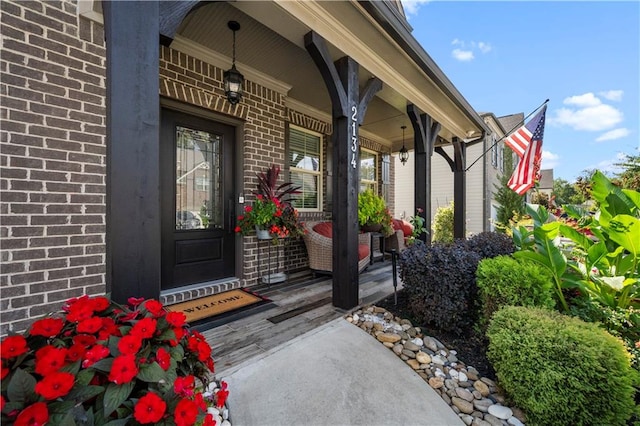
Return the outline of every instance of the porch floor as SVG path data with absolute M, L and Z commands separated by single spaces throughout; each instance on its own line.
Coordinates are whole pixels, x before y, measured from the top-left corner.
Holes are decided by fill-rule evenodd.
M 324 276 L 314 279 L 310 275 L 300 279 L 278 284 L 254 286 L 250 289 L 270 299 L 273 303 L 270 308 L 259 307 L 238 319 L 201 331 L 212 348 L 218 377 L 228 375 L 250 360 L 264 357 L 276 347 L 335 319 L 345 315 L 348 311 L 334 307 L 331 302 L 332 290 L 332 276 Z M 388 261 L 371 265 L 360 275 L 359 292 L 361 306 L 373 303 L 393 294 L 392 263 Z M 402 287 L 398 279 L 398 290 Z

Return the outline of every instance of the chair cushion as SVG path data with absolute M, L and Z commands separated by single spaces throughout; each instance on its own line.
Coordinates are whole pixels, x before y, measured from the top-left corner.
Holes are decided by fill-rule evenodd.
M 403 233 L 405 238 L 410 236 L 411 235 L 413 231 L 413 227 L 409 222 L 399 219 L 393 219 L 392 222 L 392 226 L 394 230 L 402 230 Z
M 361 260 L 362 260 L 370 255 L 369 246 L 365 244 L 359 244 L 358 247 L 358 259 Z
M 323 236 L 328 238 L 332 238 L 332 222 L 320 222 L 313 227 L 313 231 Z

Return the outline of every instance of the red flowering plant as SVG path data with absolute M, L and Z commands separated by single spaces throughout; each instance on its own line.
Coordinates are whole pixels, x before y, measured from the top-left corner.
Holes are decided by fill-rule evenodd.
M 66 301 L 61 312 L 51 314 L 34 322 L 25 333 L 8 336 L 0 342 L 1 382 L 0 408 L 2 424 L 28 425 L 61 424 L 113 425 L 136 424 L 189 425 L 197 424 L 213 425 L 217 418 L 210 408 L 222 408 L 228 395 L 226 384 L 219 389 L 211 375 L 215 369 L 210 346 L 199 332 L 188 329 L 182 312 L 168 312 L 159 301 L 130 298 L 127 305 L 120 305 L 102 296 L 93 297 L 83 296 Z

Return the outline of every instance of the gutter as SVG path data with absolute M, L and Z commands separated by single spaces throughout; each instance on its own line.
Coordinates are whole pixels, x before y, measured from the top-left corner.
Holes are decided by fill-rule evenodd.
M 391 37 L 403 50 L 436 84 L 470 120 L 476 124 L 478 128 L 482 129 L 482 135 L 479 139 L 483 139 L 488 129 L 481 118 L 418 42 L 411 33 L 412 28 L 399 12 L 386 1 L 372 0 L 358 0 L 358 2 Z

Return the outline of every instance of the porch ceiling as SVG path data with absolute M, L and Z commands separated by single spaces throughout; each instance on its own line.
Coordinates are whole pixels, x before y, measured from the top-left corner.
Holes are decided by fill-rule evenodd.
M 329 95 L 319 72 L 304 46 L 304 35 L 312 29 L 325 38 L 334 60 L 346 55 L 353 57 L 360 65 L 360 80 L 361 88 L 373 75 L 383 80 L 383 88 L 370 103 L 362 128 L 363 134 L 372 137 L 396 151 L 402 146 L 402 125 L 407 126 L 405 137 L 407 148 L 412 149 L 413 133 L 406 111 L 406 104 L 413 103 L 442 124 L 441 138 L 450 141 L 453 136 L 464 138 L 469 131 L 475 131 L 474 137 L 480 136 L 481 129 L 460 110 L 451 100 L 386 34 L 357 3 L 348 1 L 324 2 L 297 2 L 238 1 L 230 3 L 213 2 L 195 10 L 184 19 L 173 46 L 181 50 L 197 49 L 210 51 L 229 66 L 232 53 L 232 33 L 227 26 L 228 20 L 237 20 L 241 25 L 241 30 L 236 33 L 236 61 L 238 69 L 250 80 L 254 75 L 273 80 L 274 86 L 281 88 L 296 105 L 305 104 L 318 111 L 318 115 L 330 116 L 331 106 Z M 302 21 L 313 16 L 316 22 L 309 25 Z M 361 50 L 363 46 L 375 47 L 375 51 Z M 377 75 L 368 69 L 367 65 L 378 70 Z

